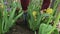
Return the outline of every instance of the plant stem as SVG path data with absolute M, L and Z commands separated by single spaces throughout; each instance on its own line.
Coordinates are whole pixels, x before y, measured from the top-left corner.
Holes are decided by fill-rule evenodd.
M 56 16 L 56 18 L 54 22 L 54 24 L 52 30 L 47 34 L 51 34 L 51 32 L 55 30 L 57 23 L 58 25 L 59 18 L 60 14 L 59 16 L 60 12 L 58 12 Z
M 36 30 L 35 33 L 36 34 Z
M 51 20 L 52 16 L 49 16 L 49 18 L 47 24 L 49 24 L 52 19 Z

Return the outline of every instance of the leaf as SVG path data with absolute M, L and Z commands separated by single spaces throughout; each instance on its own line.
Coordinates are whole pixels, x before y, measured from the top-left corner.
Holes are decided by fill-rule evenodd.
M 15 12 L 16 8 L 18 5 L 18 3 L 11 2 L 13 3 L 9 4 L 11 7 L 9 14 L 6 9 L 8 6 L 4 5 L 4 3 L 2 3 L 4 6 L 3 10 L 1 7 L 0 10 L 1 8 L 0 13 L 0 34 L 1 34 L 2 31 L 3 34 L 8 31 L 9 31 L 9 28 L 13 26 L 11 25 L 14 25 L 15 21 L 20 17 L 22 17 L 20 16 L 24 13 L 22 12 L 18 14 L 20 15 L 15 16 Z M 3 2 L 3 0 L 0 1 Z M 8 1 L 10 2 L 12 0 Z M 20 8 L 22 7 L 20 6 L 19 4 Z M 21 8 L 20 10 L 22 10 Z M 3 15 L 2 13 L 3 11 Z M 9 16 L 8 17 L 8 15 L 9 15 Z M 3 16 L 3 17 L 2 18 L 2 16 Z M 13 23 L 13 21 L 14 21 L 14 22 Z
M 15 17 L 14 22 L 20 17 L 24 14 L 23 13 L 22 11 L 20 14 Z
M 54 34 L 59 34 L 58 29 L 55 29 L 54 32 Z
M 9 18 L 10 20 L 13 19 L 15 12 L 16 8 L 17 7 L 13 8 L 13 12 L 11 9 L 10 17 Z
M 30 16 L 29 21 L 30 29 L 32 29 L 34 31 L 38 29 L 40 24 L 41 18 L 40 13 L 39 9 L 40 11 L 43 1 L 44 0 L 31 0 L 31 1 L 28 8 L 28 13 Z M 36 22 L 35 19 L 32 14 L 34 12 L 32 11 L 37 11 L 37 14 L 39 13 L 39 15 L 37 15 L 37 17 L 36 21 L 37 20 Z
M 53 28 L 51 27 L 53 26 L 42 23 L 39 28 L 39 34 L 46 34 Z

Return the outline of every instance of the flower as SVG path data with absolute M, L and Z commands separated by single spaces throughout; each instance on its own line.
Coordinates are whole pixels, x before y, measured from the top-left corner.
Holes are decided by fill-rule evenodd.
M 8 5 L 8 2 L 6 1 L 3 3 L 6 5 Z
M 33 11 L 33 16 L 36 16 L 37 14 L 37 12 L 35 11 Z
M 0 8 L 3 8 L 3 6 L 0 2 Z
M 48 8 L 47 7 L 46 13 L 51 14 L 52 14 L 53 10 L 54 9 Z
M 7 7 L 9 8 L 7 8 L 5 9 L 9 12 L 11 8 Z
M 37 16 L 37 12 L 36 11 L 32 11 L 34 12 L 32 13 L 35 21 L 37 21 L 36 16 L 37 18 L 36 14 Z

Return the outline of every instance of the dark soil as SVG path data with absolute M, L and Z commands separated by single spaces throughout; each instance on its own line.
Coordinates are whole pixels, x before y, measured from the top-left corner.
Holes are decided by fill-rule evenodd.
M 5 34 L 33 34 L 35 33 L 31 30 L 29 28 L 26 23 L 25 25 L 23 22 L 21 23 L 22 20 L 21 19 L 19 23 L 19 21 L 16 23 L 17 24 L 10 28 L 10 31 Z

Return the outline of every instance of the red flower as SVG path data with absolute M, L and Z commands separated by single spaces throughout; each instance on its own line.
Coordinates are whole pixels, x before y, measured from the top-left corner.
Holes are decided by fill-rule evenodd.
M 26 11 L 29 4 L 29 0 L 19 0 L 21 1 L 22 9 L 23 10 L 25 11 L 25 9 Z

